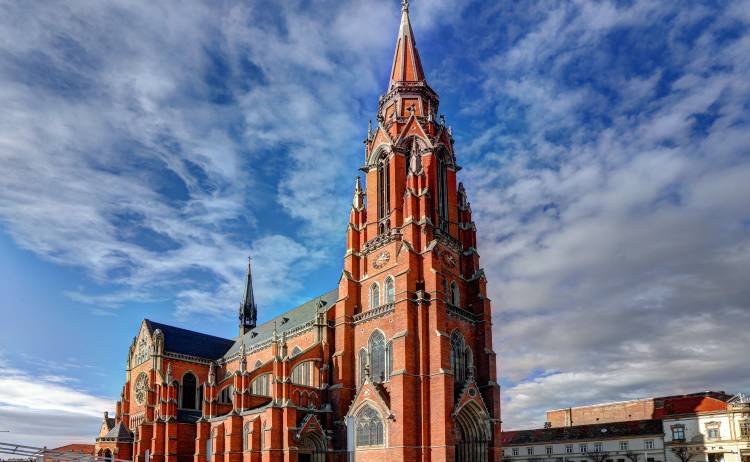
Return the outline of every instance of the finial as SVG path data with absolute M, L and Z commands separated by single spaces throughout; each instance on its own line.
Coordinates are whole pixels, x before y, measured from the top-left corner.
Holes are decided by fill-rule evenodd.
M 352 205 L 355 210 L 360 210 L 364 207 L 364 203 L 363 198 L 364 194 L 362 190 L 361 177 L 357 176 L 355 184 L 355 190 Z
M 209 366 L 208 379 L 208 385 L 211 386 L 215 385 L 216 380 L 214 364 L 212 361 Z
M 407 12 L 408 12 L 409 6 L 409 1 L 407 0 L 402 0 L 401 4 L 402 10 L 402 11 Z
M 369 141 L 372 137 L 372 121 L 370 120 L 368 120 L 368 139 Z

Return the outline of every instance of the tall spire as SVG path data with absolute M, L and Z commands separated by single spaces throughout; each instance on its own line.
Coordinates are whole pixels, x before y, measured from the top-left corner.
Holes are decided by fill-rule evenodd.
M 409 17 L 409 4 L 408 0 L 402 0 L 402 15 L 390 79 L 389 90 L 393 88 L 397 82 L 401 82 L 406 81 L 411 82 L 424 81 L 425 78 L 419 54 L 417 50 Z
M 252 276 L 251 258 L 248 256 L 248 266 L 246 280 L 246 284 L 242 304 L 241 302 L 239 310 L 240 330 L 240 335 L 243 335 L 256 327 L 257 317 L 257 307 L 254 300 L 254 296 Z

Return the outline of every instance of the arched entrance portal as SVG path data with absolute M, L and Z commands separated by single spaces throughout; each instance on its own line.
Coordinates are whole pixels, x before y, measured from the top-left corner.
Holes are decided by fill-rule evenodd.
M 104 452 L 104 457 L 106 462 L 111 462 L 112 460 L 112 452 L 108 449 L 107 448 Z
M 325 443 L 324 438 L 321 434 L 310 432 L 312 433 L 306 433 L 300 440 L 298 454 L 298 462 L 325 462 Z
M 456 416 L 454 432 L 455 436 L 455 462 L 487 462 L 490 437 L 490 428 L 489 419 L 485 411 L 473 402 L 469 402 L 462 408 Z

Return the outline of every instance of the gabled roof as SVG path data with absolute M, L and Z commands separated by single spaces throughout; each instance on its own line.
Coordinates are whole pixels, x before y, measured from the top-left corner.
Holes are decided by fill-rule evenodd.
M 622 422 L 541 429 L 510 431 L 502 432 L 501 437 L 502 445 L 517 445 L 552 442 L 587 440 L 597 440 L 636 436 L 663 435 L 662 421 L 654 419 Z
M 145 322 L 151 334 L 157 329 L 161 330 L 164 334 L 165 348 L 166 351 L 209 359 L 216 359 L 221 357 L 233 344 L 232 340 L 222 338 L 164 324 L 159 323 L 146 319 Z
M 314 298 L 293 309 L 282 314 L 258 326 L 235 340 L 232 346 L 224 353 L 224 357 L 230 356 L 238 352 L 243 342 L 246 348 L 250 349 L 257 345 L 267 341 L 271 339 L 275 327 L 279 336 L 286 331 L 302 326 L 306 323 L 314 320 L 318 309 L 319 303 L 323 302 L 321 309 L 325 311 L 333 307 L 338 299 L 338 288 L 320 296 Z
M 107 434 L 104 438 L 115 438 L 125 440 L 132 439 L 132 434 L 122 422 L 120 422 L 113 427 Z

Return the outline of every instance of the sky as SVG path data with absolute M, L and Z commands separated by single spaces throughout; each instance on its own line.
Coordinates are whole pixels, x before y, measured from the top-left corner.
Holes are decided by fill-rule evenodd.
M 368 124 L 386 87 L 399 20 L 398 0 L 170 1 L 69 1 L 63 2 L 0 2 L 0 430 L 10 430 L 1 440 L 40 446 L 93 441 L 105 410 L 112 411 L 123 382 L 127 350 L 144 317 L 224 337 L 233 337 L 247 256 L 252 254 L 260 322 L 336 286 L 341 269 L 348 210 Z M 441 97 L 441 110 L 454 130 L 457 157 L 477 225 L 481 262 L 488 276 L 505 430 L 542 426 L 545 410 L 583 404 L 706 390 L 750 391 L 746 349 L 750 341 L 750 57 L 750 1 L 582 0 L 411 0 L 411 18 L 428 81 Z

